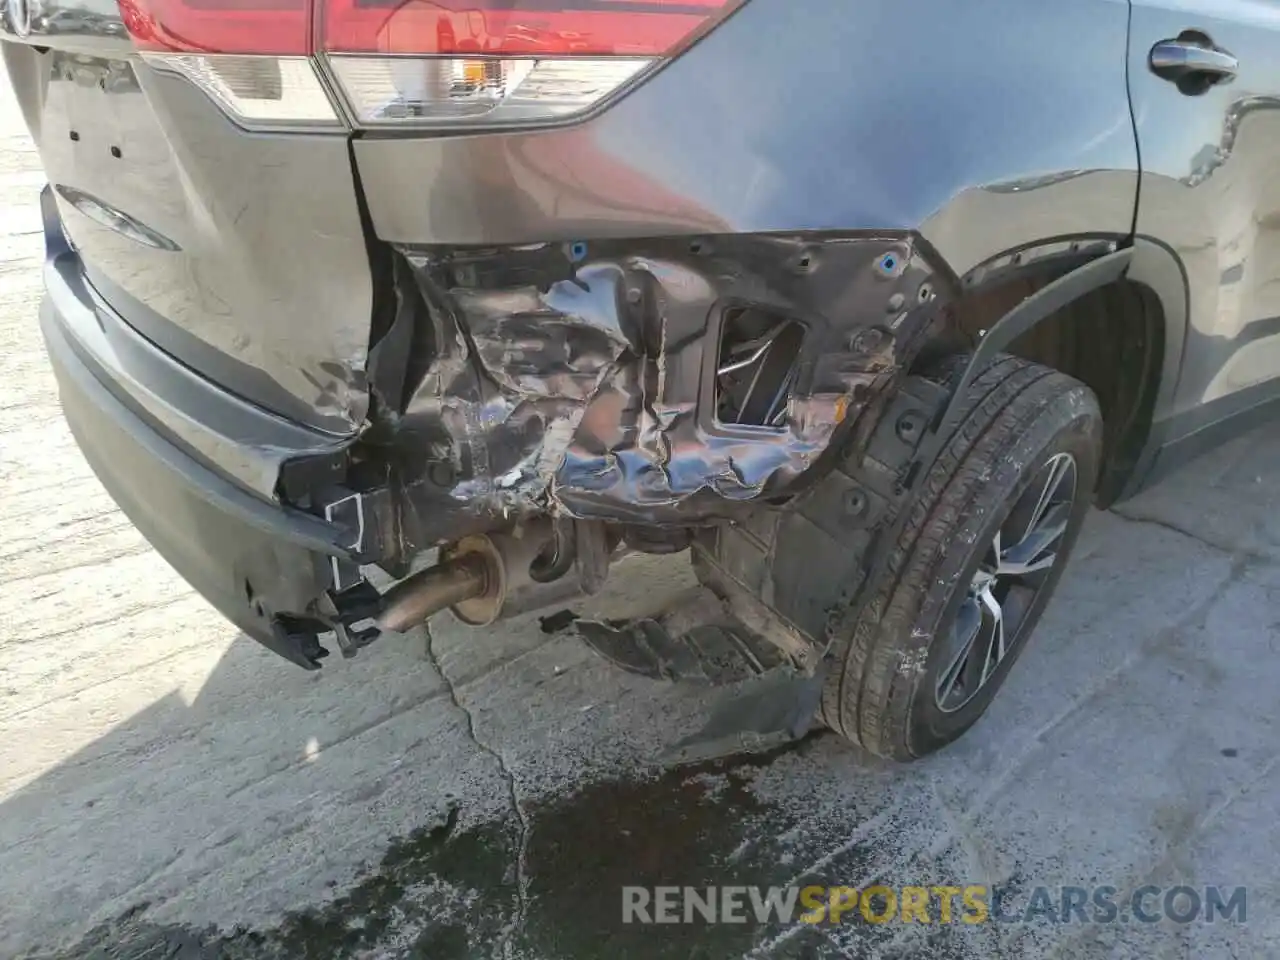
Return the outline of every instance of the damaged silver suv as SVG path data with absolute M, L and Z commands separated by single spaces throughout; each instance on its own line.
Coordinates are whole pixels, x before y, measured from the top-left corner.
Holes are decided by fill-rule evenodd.
M 307 670 L 446 609 L 475 625 L 600 589 L 614 560 L 628 551 L 689 557 L 702 587 L 642 619 L 576 624 L 580 637 L 626 670 L 727 686 L 704 732 L 681 749 L 797 735 L 815 718 L 883 757 L 917 758 L 955 739 L 985 711 L 1049 601 L 1090 503 L 1105 507 L 1272 408 L 1280 365 L 1280 20 L 1274 4 L 1104 0 L 857 3 L 820 0 L 0 0 L 4 62 L 46 167 L 43 329 L 68 423 L 104 485 L 165 558 L 245 633 Z

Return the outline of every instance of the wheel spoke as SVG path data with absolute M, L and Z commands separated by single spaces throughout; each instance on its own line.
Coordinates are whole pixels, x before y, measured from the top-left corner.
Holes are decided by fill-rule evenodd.
M 1064 535 L 1070 518 L 1072 503 L 1066 502 L 1051 506 L 1044 514 L 1039 524 L 1031 528 L 1020 542 L 1009 548 L 1000 556 L 996 574 L 1007 576 L 1020 576 L 1050 568 L 1056 559 L 1056 552 L 1045 552 Z
M 1049 464 L 1048 476 L 1042 489 L 1028 525 L 1028 530 L 1032 530 L 1038 526 L 1052 504 L 1067 474 L 1074 466 L 1074 460 L 1068 455 L 1060 455 L 1053 458 Z
M 997 527 L 990 549 L 990 560 L 989 565 L 992 570 L 997 569 L 1001 561 L 1002 553 L 1003 552 L 1001 530 Z
M 990 619 L 992 625 L 979 686 L 984 685 L 1007 654 L 1004 625 L 1003 608 L 988 586 L 981 591 L 979 598 L 983 608 L 984 620 Z
M 962 637 L 954 656 L 942 674 L 938 683 L 937 702 L 942 705 L 950 698 L 964 669 L 972 654 L 983 625 L 983 614 L 981 608 L 972 598 L 968 598 L 958 611 L 956 623 L 953 629 L 957 637 Z
M 1074 460 L 1069 454 L 1062 454 L 1050 459 L 1037 474 L 1037 481 L 1042 477 L 1042 481 L 1035 483 L 1022 494 L 1011 513 L 1006 525 L 1013 528 L 1005 531 L 1007 544 L 1019 545 L 1041 526 L 1054 507 L 1074 500 Z
M 1030 562 L 1024 563 L 1013 561 L 1003 561 L 998 571 L 1001 576 L 1018 578 L 1045 571 L 1051 568 L 1056 561 L 1056 553 L 1051 552 L 1041 556 Z

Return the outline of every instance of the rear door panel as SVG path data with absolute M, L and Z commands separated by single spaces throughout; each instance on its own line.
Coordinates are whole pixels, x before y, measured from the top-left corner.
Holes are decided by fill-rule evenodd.
M 30 39 L 45 49 L 10 41 L 3 44 L 16 92 L 31 126 L 69 238 L 82 257 L 87 278 L 124 319 L 167 352 L 234 393 L 302 423 L 339 435 L 353 433 L 364 420 L 367 404 L 364 377 L 371 311 L 371 277 L 345 134 L 252 134 L 238 128 L 193 84 L 153 70 L 134 56 L 113 2 L 60 5 L 33 21 Z
M 1137 230 L 1169 244 L 1183 261 L 1190 288 L 1190 320 L 1183 373 L 1175 405 L 1174 433 L 1184 434 L 1252 406 L 1276 389 L 1280 365 L 1280 4 L 1271 0 L 1134 0 L 1130 60 L 1132 96 L 1143 168 Z M 1187 30 L 1199 31 L 1240 60 L 1237 79 L 1190 95 L 1150 71 L 1150 48 Z

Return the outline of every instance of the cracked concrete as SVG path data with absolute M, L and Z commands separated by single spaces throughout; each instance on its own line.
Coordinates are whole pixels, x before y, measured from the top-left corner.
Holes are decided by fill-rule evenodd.
M 886 765 L 821 734 L 785 751 L 670 769 L 654 759 L 706 715 L 708 693 L 620 674 L 568 636 L 543 634 L 536 616 L 474 631 L 442 618 L 426 633 L 387 638 L 357 658 L 308 675 L 267 654 L 216 616 L 149 549 L 97 485 L 63 426 L 35 324 L 40 285 L 39 163 L 6 90 L 0 102 L 0 504 L 7 537 L 0 556 L 0 788 L 0 957 L 56 958 L 515 958 L 678 957 L 1262 957 L 1280 954 L 1280 840 L 1274 828 L 1280 784 L 1280 615 L 1280 428 L 1266 428 L 1198 462 L 1116 513 L 1092 515 L 1056 601 L 988 716 L 949 751 L 908 768 Z M 1024 901 L 1033 885 L 1246 884 L 1249 923 L 986 924 L 629 926 L 619 923 L 623 884 L 871 884 L 997 884 Z M 582 611 L 599 617 L 637 612 L 690 581 L 680 557 L 629 561 Z
M 499 767 L 508 791 L 511 811 L 516 816 L 519 826 L 515 863 L 517 907 L 511 920 L 504 929 L 496 950 L 504 958 L 512 957 L 513 937 L 522 927 L 528 904 L 527 850 L 531 827 L 520 797 L 516 778 L 500 751 L 491 746 L 477 736 L 474 718 L 470 710 L 458 696 L 454 683 L 441 665 L 434 652 L 434 637 L 429 627 L 424 627 L 426 655 L 446 686 L 451 704 L 466 717 L 467 734 L 479 750 L 492 757 Z M 501 666 L 516 662 L 518 656 L 505 662 Z
M 1130 504 L 1122 504 L 1111 509 L 1111 514 L 1133 523 L 1154 525 L 1197 541 L 1231 556 L 1253 560 L 1264 560 L 1268 555 L 1264 552 L 1228 539 L 1214 536 L 1212 532 L 1203 530 L 1198 531 L 1170 517 L 1138 514 Z

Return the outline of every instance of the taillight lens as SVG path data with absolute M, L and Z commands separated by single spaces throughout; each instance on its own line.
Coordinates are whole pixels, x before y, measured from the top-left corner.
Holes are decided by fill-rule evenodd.
M 601 102 L 654 62 L 646 58 L 539 59 L 521 58 L 460 59 L 456 58 L 395 58 L 335 56 L 330 60 L 337 78 L 362 125 L 427 123 L 433 126 L 473 126 L 479 121 L 490 125 L 548 121 L 577 114 Z
M 171 66 L 201 85 L 241 121 L 287 122 L 291 108 L 269 87 L 244 86 L 254 73 L 241 62 L 217 64 L 218 55 L 264 55 L 284 59 L 309 55 L 328 66 L 352 114 L 361 125 L 460 127 L 537 123 L 569 118 L 596 106 L 639 75 L 674 56 L 745 0 L 119 0 L 126 25 L 138 45 L 158 67 L 171 57 Z M 317 79 L 291 68 L 299 108 L 298 122 L 314 122 L 323 88 Z M 239 88 L 224 82 L 208 84 L 234 72 Z
M 270 57 L 232 54 L 205 55 L 144 53 L 143 58 L 157 69 L 182 75 L 202 89 L 226 113 L 246 127 L 280 126 L 339 126 L 338 116 L 316 73 L 314 63 L 306 57 Z
M 321 38 L 335 75 L 360 124 L 473 128 L 479 125 L 539 123 L 572 117 L 596 106 L 645 71 L 673 55 L 727 14 L 737 0 L 387 0 L 323 0 Z
M 136 45 L 142 50 L 205 54 L 254 54 L 305 55 L 311 51 L 312 0 L 119 0 L 122 18 Z
M 663 57 L 671 54 L 727 12 L 729 0 L 459 0 L 323 0 L 323 49 L 329 52 L 456 56 L 585 57 Z

